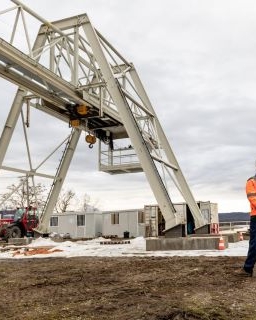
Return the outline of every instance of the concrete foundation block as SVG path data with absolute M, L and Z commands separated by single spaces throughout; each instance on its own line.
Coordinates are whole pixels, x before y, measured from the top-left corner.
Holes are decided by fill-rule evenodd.
M 228 242 L 233 243 L 238 242 L 239 240 L 239 235 L 240 237 L 239 233 L 230 233 L 226 234 L 225 232 L 225 236 L 228 237 Z
M 33 239 L 34 238 L 28 237 L 30 238 L 9 238 L 8 240 L 8 244 L 15 245 L 26 245 L 31 243 Z
M 166 238 L 150 239 L 146 239 L 146 251 L 156 251 L 161 250 L 159 251 L 176 250 L 218 250 L 219 246 L 220 236 L 214 237 L 203 237 L 181 238 L 183 237 L 177 238 Z M 223 236 L 224 245 L 224 249 L 228 248 L 228 237 Z
M 174 238 L 183 237 L 185 234 L 185 225 L 179 224 L 181 225 L 178 225 L 170 229 L 164 231 L 164 236 L 167 238 Z
M 248 232 L 244 233 L 243 234 L 243 239 L 245 240 L 249 240 L 250 238 L 250 236 Z
M 198 234 L 210 234 L 210 225 L 206 225 L 204 226 L 203 226 L 195 230 L 195 233 Z
M 239 233 L 232 232 L 228 233 L 222 234 L 223 238 L 224 236 L 228 238 L 228 242 L 232 243 L 240 241 L 239 240 Z M 220 234 L 192 234 L 194 235 L 189 235 L 189 237 L 219 237 L 222 235 Z

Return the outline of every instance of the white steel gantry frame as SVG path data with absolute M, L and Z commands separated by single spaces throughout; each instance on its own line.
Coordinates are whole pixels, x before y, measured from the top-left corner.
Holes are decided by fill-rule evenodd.
M 52 188 L 45 207 L 41 217 L 40 232 L 47 232 L 49 220 L 58 197 L 82 130 L 91 133 L 101 141 L 105 141 L 110 136 L 112 141 L 125 138 L 129 138 L 164 217 L 167 230 L 183 223 L 176 213 L 169 192 L 170 184 L 174 185 L 181 194 L 188 205 L 193 216 L 197 230 L 209 223 L 204 219 L 185 179 L 134 66 L 129 62 L 94 28 L 86 14 L 73 17 L 50 23 L 17 0 L 10 0 L 17 6 L 1 11 L 2 15 L 15 11 L 11 40 L 0 38 L 0 75 L 6 79 L 18 85 L 19 87 L 0 139 L 0 168 L 4 169 L 3 161 L 25 99 L 29 94 L 35 96 L 37 101 L 34 105 L 38 109 L 68 123 L 73 119 L 78 118 L 79 126 L 74 129 L 69 140 L 54 179 Z M 26 20 L 27 14 L 41 24 L 40 29 L 32 46 Z M 28 48 L 15 43 L 19 20 L 21 20 Z M 86 106 L 87 112 L 83 115 L 78 114 L 76 107 L 81 105 Z

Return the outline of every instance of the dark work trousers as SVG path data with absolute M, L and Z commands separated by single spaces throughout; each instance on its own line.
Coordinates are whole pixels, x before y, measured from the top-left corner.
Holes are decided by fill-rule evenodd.
M 249 247 L 247 257 L 244 264 L 244 270 L 248 272 L 252 271 L 254 267 L 256 260 L 256 216 L 251 216 L 250 221 L 250 234 Z

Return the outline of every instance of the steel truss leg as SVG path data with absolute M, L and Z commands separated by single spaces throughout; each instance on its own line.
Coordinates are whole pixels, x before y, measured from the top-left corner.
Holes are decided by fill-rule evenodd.
M 195 221 L 195 228 L 199 228 L 205 225 L 204 219 L 196 202 L 192 193 L 190 190 L 188 185 L 180 168 L 177 160 L 172 150 L 168 141 L 160 124 L 156 115 L 155 116 L 155 121 L 159 138 L 168 158 L 169 162 L 174 165 L 179 169 L 177 170 L 173 170 L 173 173 L 175 176 L 179 185 L 179 188 L 184 198 L 190 209 L 192 214 Z M 154 110 L 144 88 L 138 75 L 135 69 L 130 71 L 130 74 L 136 87 L 137 91 L 146 103 L 152 113 L 155 114 Z
M 12 106 L 5 124 L 0 140 L 0 167 L 1 169 L 8 147 L 11 139 L 16 125 L 22 108 L 24 95 L 25 97 L 26 93 L 27 92 L 19 88 L 14 99 Z
M 61 164 L 55 178 L 52 189 L 49 195 L 48 201 L 47 201 L 45 209 L 40 219 L 39 229 L 35 230 L 40 233 L 48 233 L 50 217 L 52 214 L 60 193 L 62 187 L 67 173 L 72 159 L 78 142 L 81 134 L 81 129 L 75 129 L 72 133 L 66 149 L 63 155 Z
M 142 136 L 136 121 L 133 116 L 128 104 L 119 87 L 119 83 L 115 78 L 101 46 L 95 31 L 90 22 L 89 22 L 83 26 L 86 35 L 92 49 L 94 55 L 101 69 L 104 79 L 107 79 L 107 87 L 116 106 L 130 138 L 147 178 L 153 192 L 163 214 L 165 219 L 167 229 L 175 226 L 180 223 L 177 218 L 175 209 L 172 203 L 168 193 L 159 174 L 149 151 Z

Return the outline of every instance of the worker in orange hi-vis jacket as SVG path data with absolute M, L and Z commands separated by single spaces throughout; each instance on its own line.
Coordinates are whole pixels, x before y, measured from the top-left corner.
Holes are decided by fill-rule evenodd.
M 246 260 L 242 269 L 240 272 L 241 275 L 253 277 L 253 271 L 256 260 L 256 176 L 252 176 L 254 177 L 249 178 L 246 183 L 246 194 L 249 201 L 251 210 L 250 211 L 250 235 L 249 246 Z

